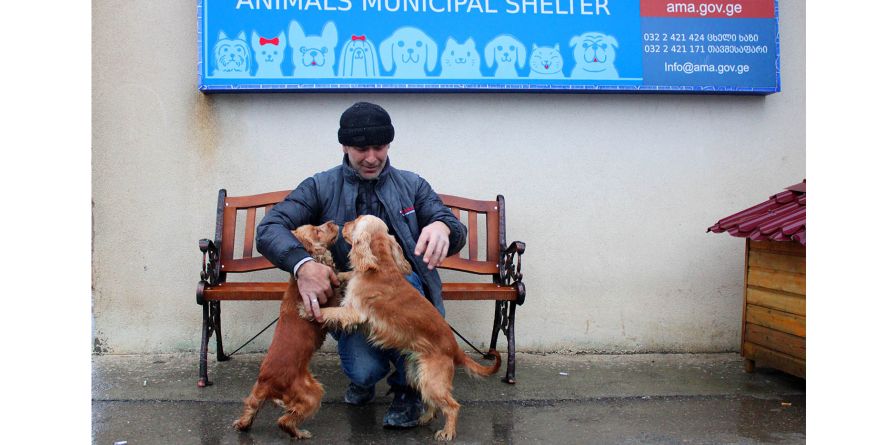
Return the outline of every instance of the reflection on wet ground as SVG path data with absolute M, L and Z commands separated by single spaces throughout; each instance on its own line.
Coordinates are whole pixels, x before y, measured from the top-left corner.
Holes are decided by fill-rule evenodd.
M 615 356 L 540 356 L 518 355 L 518 384 L 510 387 L 495 379 L 470 380 L 461 372 L 457 373 L 455 397 L 463 404 L 455 443 L 656 444 L 716 444 L 805 443 L 805 381 L 769 369 L 752 374 L 742 373 L 740 358 L 734 354 Z M 266 403 L 248 434 L 235 431 L 230 426 L 241 410 L 240 399 L 248 393 L 262 356 L 255 353 L 212 367 L 217 384 L 203 389 L 196 388 L 192 355 L 153 357 L 95 357 L 93 363 L 93 443 L 108 444 L 125 441 L 129 444 L 258 444 L 291 443 L 289 437 L 275 426 L 281 409 Z M 326 384 L 327 394 L 319 413 L 303 425 L 315 435 L 307 444 L 386 444 L 433 443 L 433 432 L 443 425 L 439 418 L 429 426 L 406 430 L 384 430 L 380 423 L 391 396 L 381 397 L 366 407 L 352 407 L 340 402 L 345 384 L 334 356 L 319 357 L 313 372 Z

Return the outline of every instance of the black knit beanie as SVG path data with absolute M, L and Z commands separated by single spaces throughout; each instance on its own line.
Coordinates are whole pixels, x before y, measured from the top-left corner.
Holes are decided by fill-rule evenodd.
M 338 131 L 338 140 L 342 145 L 359 147 L 390 144 L 394 137 L 394 131 L 389 114 L 380 106 L 366 102 L 358 102 L 345 110 L 340 119 L 340 127 Z

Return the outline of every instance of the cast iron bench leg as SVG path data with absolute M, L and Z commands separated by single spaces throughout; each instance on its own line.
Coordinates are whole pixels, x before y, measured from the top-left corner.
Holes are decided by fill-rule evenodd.
M 207 365 L 208 342 L 212 332 L 212 327 L 210 322 L 209 305 L 211 303 L 206 302 L 202 304 L 203 319 L 199 361 L 199 378 L 197 384 L 198 387 L 205 387 L 213 384 L 208 378 Z
M 210 301 L 203 304 L 203 324 L 201 340 L 199 363 L 199 372 L 198 387 L 205 387 L 213 384 L 208 378 L 207 366 L 208 344 L 210 337 L 215 334 L 217 345 L 217 351 L 216 353 L 218 361 L 227 361 L 230 357 L 224 354 L 221 334 L 220 317 L 220 302 L 216 301 Z
M 222 341 L 221 326 L 220 301 L 210 302 L 211 306 L 213 329 L 215 333 L 217 346 L 216 351 L 217 361 L 226 361 L 230 359 L 224 352 Z
M 501 317 L 500 306 L 504 303 L 499 301 L 494 301 L 494 320 L 492 333 L 490 343 L 490 350 L 495 350 L 497 346 L 498 333 L 501 329 Z
M 516 303 L 512 301 L 509 303 L 508 324 L 507 334 L 508 338 L 508 357 L 507 372 L 505 377 L 501 381 L 511 384 L 515 384 L 515 317 Z

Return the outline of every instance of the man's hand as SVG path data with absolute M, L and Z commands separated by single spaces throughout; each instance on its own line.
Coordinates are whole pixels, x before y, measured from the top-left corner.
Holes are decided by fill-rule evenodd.
M 340 284 L 332 268 L 314 261 L 309 261 L 300 266 L 296 279 L 299 291 L 302 297 L 304 305 L 308 313 L 312 315 L 316 321 L 323 323 L 320 305 L 325 304 L 333 295 L 333 291 L 332 286 L 339 286 Z
M 432 270 L 439 265 L 445 258 L 449 248 L 449 238 L 450 230 L 446 224 L 440 221 L 436 221 L 423 228 L 417 242 L 415 251 L 415 255 L 423 255 L 423 261 L 427 264 L 428 270 Z

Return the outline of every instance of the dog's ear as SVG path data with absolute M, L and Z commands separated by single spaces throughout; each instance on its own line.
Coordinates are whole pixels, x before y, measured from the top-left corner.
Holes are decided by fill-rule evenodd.
M 348 65 L 347 54 L 349 46 L 351 41 L 347 40 L 343 45 L 339 55 L 339 62 L 337 68 L 337 77 L 345 77 L 346 70 Z
M 237 36 L 237 39 L 245 42 L 247 40 L 245 32 L 241 31 Z
M 383 66 L 386 71 L 390 71 L 392 68 L 392 64 L 394 59 L 393 55 L 394 45 L 397 34 L 396 32 L 386 39 L 382 41 L 379 47 L 380 49 L 380 58 Z
M 371 248 L 372 234 L 365 230 L 361 230 L 353 239 L 352 248 L 349 257 L 351 264 L 355 271 L 360 272 L 365 272 L 371 269 L 378 270 L 378 260 L 373 254 Z
M 618 48 L 618 43 L 616 39 L 612 36 L 607 35 L 606 34 L 605 39 L 607 42 L 608 43 L 615 48 Z
M 391 235 L 387 235 L 393 259 L 399 271 L 404 275 L 408 274 L 412 272 L 411 266 L 405 258 L 404 253 L 401 247 L 397 242 L 395 237 Z
M 254 51 L 260 51 L 260 44 L 259 35 L 254 31 L 252 31 L 251 38 L 251 47 L 252 47 Z
M 338 36 L 337 29 L 333 21 L 328 21 L 324 26 L 322 32 L 322 38 L 327 45 L 330 49 L 334 49 L 337 45 L 338 41 Z
M 324 232 L 324 238 L 323 242 L 328 246 L 333 244 L 337 239 L 339 235 L 339 226 L 333 221 L 331 220 L 326 222 L 323 226 Z
M 426 51 L 426 60 L 427 72 L 430 72 L 434 70 L 436 66 L 438 57 L 438 47 L 435 41 L 431 40 L 427 35 L 423 35 L 425 43 Z
M 228 39 L 227 35 L 223 32 L 225 31 L 220 30 L 219 33 L 218 40 L 224 40 Z
M 499 38 L 497 37 L 490 41 L 484 48 L 484 54 L 486 62 L 486 67 L 491 68 L 495 62 L 495 47 Z
M 314 249 L 312 237 L 313 227 L 308 225 L 303 225 L 292 231 L 293 234 L 297 240 L 308 253 L 312 253 Z
M 289 41 L 290 45 L 295 49 L 300 42 L 305 41 L 305 35 L 303 30 L 296 20 L 292 20 L 289 27 Z
M 525 66 L 527 57 L 526 51 L 526 47 L 520 41 L 514 40 L 515 45 L 517 49 L 518 65 L 521 69 Z
M 581 37 L 579 36 L 573 36 L 570 40 L 569 45 L 570 47 L 574 47 L 575 46 L 581 41 Z
M 378 56 L 377 51 L 375 45 L 371 41 L 367 40 L 366 42 L 368 49 L 370 64 L 371 73 L 367 73 L 372 77 L 379 76 L 378 67 Z

